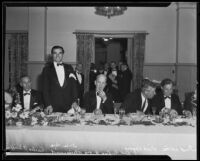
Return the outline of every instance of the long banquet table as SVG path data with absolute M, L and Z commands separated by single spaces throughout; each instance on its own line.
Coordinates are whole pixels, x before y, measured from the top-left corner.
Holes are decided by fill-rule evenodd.
M 88 125 L 78 124 L 76 125 L 64 125 L 59 127 L 53 126 L 6 126 L 6 149 L 12 150 L 7 155 L 17 154 L 17 152 L 30 152 L 40 154 L 40 153 L 51 154 L 64 154 L 68 155 L 81 153 L 88 154 L 113 154 L 120 155 L 124 154 L 133 155 L 167 155 L 173 159 L 197 159 L 197 141 L 196 126 L 165 126 L 157 123 L 155 126 L 135 125 L 122 125 L 118 126 L 110 125 Z

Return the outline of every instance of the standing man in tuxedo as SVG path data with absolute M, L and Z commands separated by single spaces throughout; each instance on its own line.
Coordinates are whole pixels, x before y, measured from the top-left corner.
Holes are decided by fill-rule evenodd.
M 76 66 L 75 71 L 76 81 L 77 79 L 76 83 L 77 81 L 77 85 L 78 97 L 80 102 L 80 106 L 82 106 L 83 102 L 84 87 L 84 75 L 82 73 L 82 64 L 80 63 L 79 62 Z
M 151 108 L 151 99 L 154 97 L 155 93 L 156 87 L 154 83 L 147 79 L 144 79 L 142 83 L 142 87 L 139 89 L 137 89 L 131 93 L 128 94 L 125 99 L 121 106 L 121 108 L 124 108 L 126 113 L 130 113 L 141 112 L 145 114 L 150 114 L 152 113 Z
M 76 101 L 77 97 L 77 93 L 76 78 L 73 69 L 71 65 L 65 64 L 62 61 L 64 53 L 64 51 L 63 47 L 59 46 L 55 46 L 51 49 L 51 53 L 54 61 L 46 65 L 43 69 L 42 75 L 43 79 L 43 96 L 46 109 L 45 108 L 46 113 L 59 112 L 67 112 L 71 107 L 72 103 Z
M 173 109 L 177 111 L 179 115 L 182 114 L 182 106 L 178 96 L 174 93 L 172 92 L 174 91 L 173 82 L 171 79 L 165 78 L 167 79 L 162 80 L 161 83 L 161 91 L 156 94 L 152 101 L 152 107 L 155 107 L 156 109 L 156 114 L 160 114 L 159 113 L 164 107 L 169 109 Z
M 90 113 L 96 111 L 94 110 L 98 110 L 103 111 L 101 112 L 105 114 L 108 113 L 114 113 L 113 102 L 112 96 L 108 93 L 104 91 L 104 89 L 106 85 L 106 81 L 107 79 L 105 75 L 103 74 L 99 74 L 101 75 L 98 75 L 95 81 L 95 86 L 96 86 L 95 90 L 91 90 L 91 91 L 85 93 L 84 98 L 84 105 L 83 107 L 87 110 L 85 111 Z
M 31 78 L 29 76 L 25 75 L 20 78 L 20 85 L 22 88 L 22 90 L 17 90 L 17 91 L 19 95 L 20 102 L 23 110 L 39 110 L 39 109 L 43 110 L 44 107 L 43 102 L 42 96 L 40 92 L 31 88 Z M 14 103 L 17 98 L 17 96 L 15 96 L 14 101 Z

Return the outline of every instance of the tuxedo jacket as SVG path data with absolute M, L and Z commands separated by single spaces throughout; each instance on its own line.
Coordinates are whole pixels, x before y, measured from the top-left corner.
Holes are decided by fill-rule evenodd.
M 32 89 L 31 88 L 30 103 L 30 110 L 34 109 L 36 106 L 41 106 L 39 107 L 44 108 L 43 102 L 42 95 L 39 91 Z M 24 101 L 23 90 L 19 90 L 18 92 L 20 97 L 20 100 L 21 104 L 23 110 L 24 108 Z
M 42 75 L 43 83 L 43 95 L 45 106 L 46 107 L 50 105 L 52 105 L 53 109 L 53 112 L 66 112 L 71 108 L 71 104 L 77 99 L 77 91 L 76 80 L 73 78 L 69 78 L 70 73 L 74 73 L 73 69 L 71 65 L 65 64 L 64 65 L 65 78 L 63 86 L 60 86 L 56 71 L 56 70 L 53 63 L 49 63 L 51 64 L 47 64 L 43 69 Z
M 80 100 L 80 104 L 82 107 L 83 101 L 84 87 L 84 75 L 81 73 L 80 73 L 82 80 L 81 84 L 78 80 L 78 78 L 75 71 L 76 81 L 77 89 L 78 97 Z
M 95 90 L 91 90 L 93 91 L 86 92 L 83 99 L 83 104 L 84 102 L 83 108 L 87 109 L 86 110 L 86 112 L 91 113 L 96 109 L 97 103 L 96 92 Z M 112 96 L 108 93 L 106 93 L 107 97 L 106 101 L 105 102 L 100 104 L 100 108 L 104 114 L 113 114 L 114 112 L 114 106 Z
M 124 108 L 126 113 L 135 113 L 137 111 L 142 111 L 142 102 L 141 89 L 137 89 L 127 95 L 124 101 L 121 106 L 121 108 Z M 150 99 L 146 99 L 148 100 L 148 105 L 146 111 L 143 113 L 147 114 L 151 114 L 152 113 L 151 108 L 151 101 Z
M 156 94 L 152 100 L 152 108 L 153 106 L 156 107 L 156 114 L 160 114 L 159 113 L 164 106 L 165 108 L 165 99 L 162 91 L 161 91 L 157 93 Z M 172 95 L 171 93 L 171 109 L 173 109 L 177 111 L 179 115 L 182 114 L 182 106 L 180 101 L 178 95 L 177 95 L 173 93 Z

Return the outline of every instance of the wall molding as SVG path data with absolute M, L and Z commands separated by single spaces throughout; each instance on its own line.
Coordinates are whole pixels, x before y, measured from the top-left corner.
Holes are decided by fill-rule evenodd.
M 15 33 L 28 33 L 28 30 L 6 30 L 6 34 Z
M 197 64 L 193 63 L 176 63 L 178 64 L 174 63 L 144 63 L 144 66 L 197 66 Z
M 46 61 L 28 61 L 25 63 L 29 64 L 33 64 L 34 65 L 39 64 L 43 65 L 46 64 Z M 62 62 L 64 63 L 74 65 L 76 65 L 76 62 Z
M 179 64 L 173 63 L 144 63 L 144 66 L 176 66 L 174 65 L 181 66 L 193 66 L 197 67 L 197 64 L 193 63 L 177 63 Z M 28 61 L 25 63 L 30 64 L 44 64 L 47 62 L 43 61 Z M 74 65 L 76 65 L 76 62 L 65 62 L 63 63 Z

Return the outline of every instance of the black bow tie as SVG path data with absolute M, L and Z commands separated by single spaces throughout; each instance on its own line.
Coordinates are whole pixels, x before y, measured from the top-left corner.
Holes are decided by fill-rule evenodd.
M 57 63 L 57 66 L 63 66 L 63 63 Z
M 167 98 L 171 99 L 171 96 L 164 96 L 164 99 L 168 99 Z
M 30 95 L 30 93 L 25 93 L 22 95 L 27 96 L 25 95 Z

